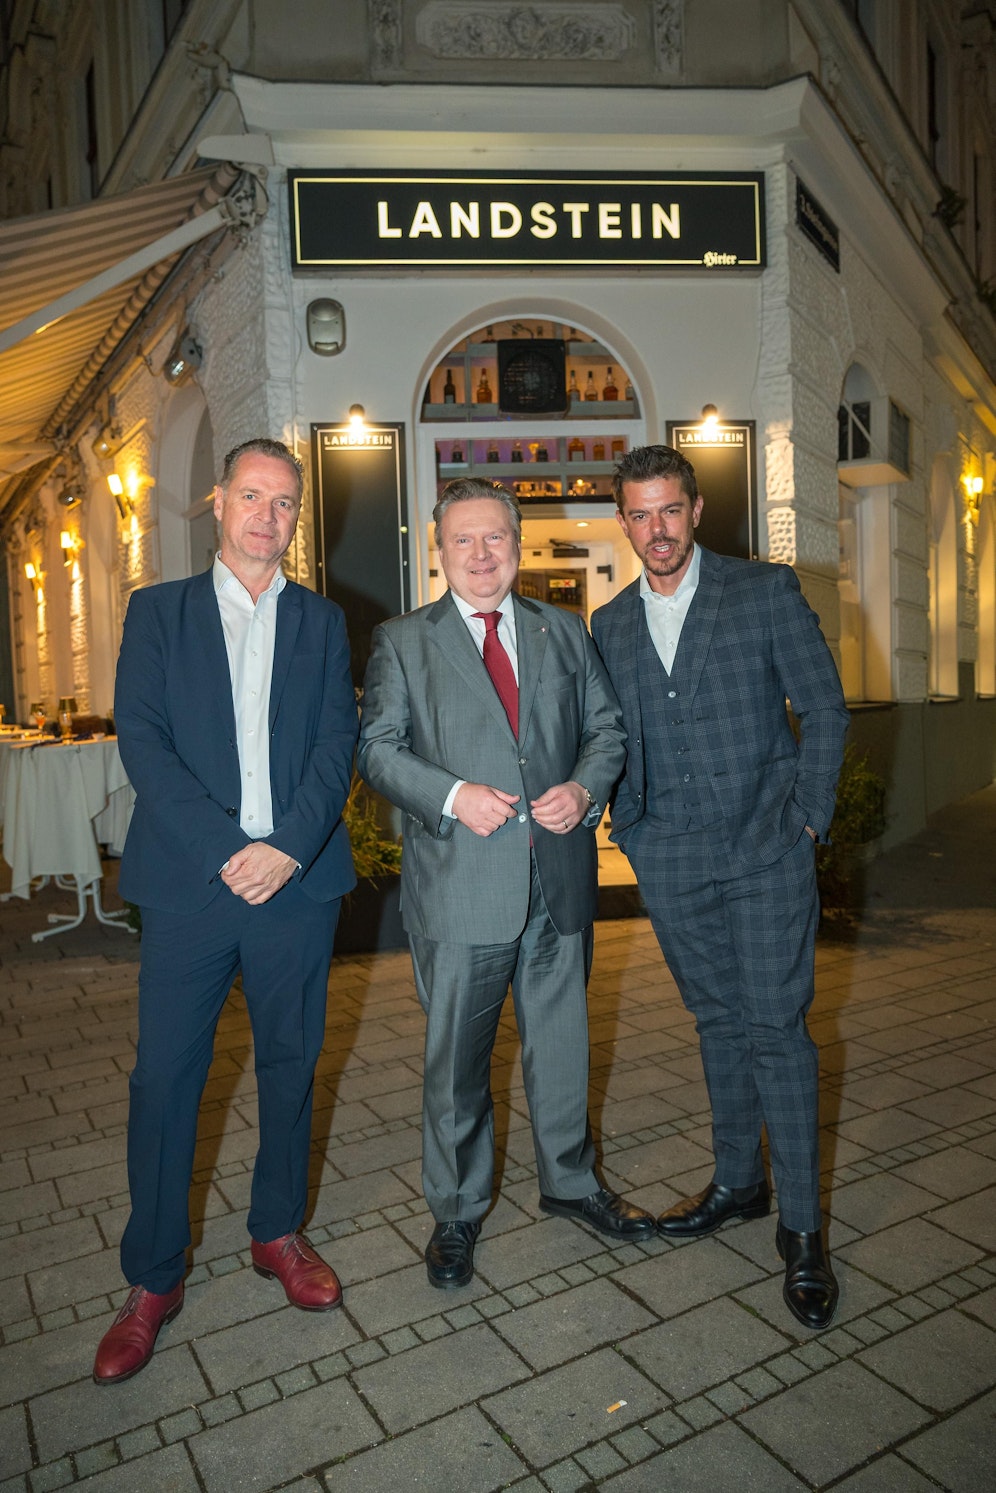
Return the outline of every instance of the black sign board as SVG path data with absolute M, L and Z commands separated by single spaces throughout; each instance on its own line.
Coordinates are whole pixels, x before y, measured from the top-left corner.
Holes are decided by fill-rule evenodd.
M 796 223 L 800 230 L 814 245 L 836 272 L 840 272 L 840 243 L 838 226 L 817 200 L 797 177 L 796 182 Z
M 708 548 L 720 554 L 749 559 L 757 558 L 757 512 L 755 483 L 754 422 L 721 422 L 714 428 L 703 425 L 701 421 L 682 423 L 668 421 L 667 442 L 680 451 L 694 467 L 699 490 L 704 500 L 701 521 L 695 536 Z
M 765 265 L 763 175 L 759 173 L 599 173 L 366 171 L 357 169 L 331 172 L 289 172 L 291 248 L 294 269 L 330 267 L 491 268 L 623 266 L 664 269 L 757 270 Z
M 354 684 L 361 685 L 369 652 L 371 635 L 375 625 L 410 608 L 410 583 L 403 423 L 366 424 L 359 432 L 347 424 L 312 424 L 312 438 L 318 590 L 342 605 L 347 619 Z

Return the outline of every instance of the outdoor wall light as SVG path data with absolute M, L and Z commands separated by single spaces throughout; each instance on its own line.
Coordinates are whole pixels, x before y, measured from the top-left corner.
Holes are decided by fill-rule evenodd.
M 707 403 L 703 405 L 701 412 L 701 423 L 704 431 L 713 432 L 717 429 L 719 421 L 718 416 L 718 411 L 716 405 L 711 403 Z
M 107 475 L 107 485 L 116 502 L 120 517 L 124 521 L 133 513 L 133 504 L 131 498 L 125 494 L 124 485 L 121 478 L 115 471 Z
M 344 349 L 346 341 L 346 328 L 344 308 L 338 301 L 328 298 L 322 298 L 309 303 L 306 313 L 306 322 L 308 342 L 312 351 L 323 356 L 335 356 Z
M 120 429 L 109 422 L 102 427 L 91 448 L 98 459 L 105 460 L 113 456 L 120 448 L 122 443 Z
M 187 327 L 180 333 L 164 363 L 162 370 L 163 376 L 170 385 L 176 387 L 186 382 L 203 365 L 203 348 Z
M 356 434 L 362 433 L 365 428 L 365 418 L 366 414 L 364 406 L 358 403 L 355 403 L 350 406 L 349 413 L 349 422 L 351 430 Z

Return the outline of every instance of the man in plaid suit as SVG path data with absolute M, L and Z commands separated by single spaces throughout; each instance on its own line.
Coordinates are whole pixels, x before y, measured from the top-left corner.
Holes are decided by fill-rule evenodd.
M 779 1212 L 775 1245 L 786 1266 L 784 1297 L 793 1316 L 812 1329 L 829 1325 L 839 1295 L 823 1240 L 818 1181 L 818 1062 L 804 1019 L 814 994 L 814 943 L 818 914 L 814 845 L 828 834 L 848 717 L 833 658 L 790 567 L 717 556 L 693 542 L 703 505 L 691 464 L 670 446 L 647 446 L 625 455 L 613 477 L 618 520 L 645 568 L 640 578 L 593 615 L 592 630 L 621 703 L 628 740 L 627 766 L 612 808 L 612 835 L 634 867 L 656 935 L 686 1006 L 695 1016 L 713 1115 L 714 1179 L 703 1193 L 670 1209 L 657 1222 L 662 1236 L 675 1239 L 703 1237 L 727 1221 L 767 1215 L 771 1199 L 761 1157 L 761 1127 L 766 1128 Z M 786 696 L 802 728 L 798 745 L 786 711 Z

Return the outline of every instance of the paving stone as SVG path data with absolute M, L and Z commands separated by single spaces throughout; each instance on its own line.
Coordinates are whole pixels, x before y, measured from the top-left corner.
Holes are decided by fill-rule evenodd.
M 791 1474 L 735 1424 L 727 1423 L 714 1427 L 682 1445 L 660 1453 L 649 1460 L 610 1479 L 600 1486 L 610 1493 L 650 1493 L 666 1489 L 682 1493 L 744 1493 L 745 1489 L 763 1489 L 765 1493 L 796 1493 L 807 1486 Z
M 436 1490 L 459 1489 L 463 1493 L 485 1493 L 506 1486 L 527 1469 L 475 1407 L 469 1407 L 384 1442 L 324 1469 L 329 1488 L 357 1493 L 381 1493 L 390 1488 L 404 1489 L 422 1485 L 426 1470 L 432 1468 L 431 1481 Z
M 935 1200 L 933 1195 L 893 1174 L 882 1174 L 837 1189 L 833 1195 L 833 1214 L 864 1234 L 873 1233 L 912 1216 L 921 1214 L 931 1207 Z
M 934 1223 L 915 1218 L 843 1247 L 838 1253 L 838 1257 L 901 1292 L 919 1291 L 927 1284 L 975 1262 L 980 1257 L 978 1249 Z
M 963 1146 L 957 1146 L 920 1159 L 898 1169 L 897 1175 L 948 1200 L 964 1197 L 996 1182 L 996 1160 L 986 1157 Z
M 812 1484 L 821 1486 L 860 1465 L 877 1450 L 913 1432 L 929 1418 L 927 1412 L 852 1361 L 834 1365 L 746 1412 L 740 1419 L 745 1428 Z
M 612 1438 L 612 1444 L 627 1463 L 633 1464 L 644 1460 L 658 1450 L 658 1443 L 643 1428 L 635 1426 Z
M 71 1450 L 121 1435 L 148 1422 L 150 1414 L 164 1416 L 204 1400 L 208 1393 L 199 1369 L 185 1346 L 168 1347 L 169 1326 L 163 1328 L 154 1357 L 139 1377 L 114 1386 L 113 1391 L 97 1389 L 90 1381 L 93 1343 L 86 1358 L 84 1383 L 71 1384 L 34 1397 L 31 1402 L 32 1423 L 39 1457 L 45 1463 Z
M 575 1363 L 548 1371 L 482 1402 L 481 1409 L 504 1430 L 521 1453 L 535 1467 L 542 1468 L 577 1452 L 580 1448 L 634 1423 L 646 1424 L 646 1418 L 660 1408 L 660 1391 L 612 1349 L 602 1348 Z M 622 1401 L 627 1403 L 611 1414 L 608 1408 Z
M 834 1127 L 835 1133 L 860 1146 L 867 1152 L 873 1154 L 891 1150 L 897 1146 L 904 1145 L 935 1132 L 939 1126 L 899 1108 L 893 1107 L 875 1113 L 841 1122 Z
M 208 1493 L 272 1489 L 305 1469 L 317 1467 L 380 1440 L 379 1429 L 356 1394 L 344 1380 L 336 1380 L 196 1435 L 187 1445 Z
M 636 1295 L 661 1318 L 669 1318 L 705 1301 L 714 1299 L 759 1279 L 763 1273 L 749 1261 L 716 1238 L 710 1238 L 668 1251 L 660 1256 L 623 1269 L 616 1278 L 618 1284 Z
M 102 1249 L 102 1240 L 92 1219 L 81 1218 L 71 1222 L 52 1226 L 30 1235 L 18 1234 L 0 1241 L 0 1279 L 23 1275 L 32 1270 L 61 1261 L 78 1260 Z
M 626 1344 L 625 1353 L 674 1400 L 683 1401 L 711 1386 L 718 1384 L 779 1353 L 786 1345 L 786 1339 L 743 1308 L 725 1298 L 696 1308 L 666 1323 L 641 1332 Z
M 996 1185 L 929 1214 L 931 1221 L 991 1253 L 996 1252 Z
M 397 1433 L 528 1377 L 528 1368 L 499 1339 L 491 1328 L 483 1324 L 450 1336 L 443 1342 L 431 1343 L 355 1372 L 354 1382 L 389 1433 Z
M 534 1368 L 542 1370 L 579 1356 L 604 1343 L 630 1339 L 626 1347 L 627 1354 L 634 1350 L 631 1335 L 655 1321 L 654 1316 L 608 1280 L 602 1280 L 560 1293 L 557 1297 L 508 1314 L 494 1321 L 495 1330 Z
M 860 1352 L 857 1360 L 909 1395 L 936 1411 L 950 1411 L 981 1392 L 991 1388 L 996 1380 L 993 1332 L 955 1310 L 948 1310 Z
M 892 1454 L 877 1458 L 871 1465 L 835 1484 L 833 1493 L 936 1493 L 937 1485 L 923 1477 L 905 1462 Z
M 545 1216 L 540 1221 L 494 1240 L 486 1231 L 475 1250 L 475 1266 L 481 1277 L 499 1291 L 527 1279 L 534 1283 L 544 1275 L 570 1266 L 605 1251 L 608 1247 L 605 1240 L 570 1220 Z
M 32 1453 L 28 1435 L 24 1409 L 20 1404 L 6 1408 L 0 1409 L 0 1478 L 7 1479 L 20 1472 L 30 1469 L 32 1462 Z
M 358 1332 L 343 1312 L 299 1312 L 288 1306 L 281 1306 L 265 1316 L 259 1316 L 197 1337 L 194 1345 L 198 1360 L 213 1391 L 217 1394 L 285 1372 L 310 1360 L 347 1348 L 358 1340 Z
M 903 1458 L 911 1462 L 951 1493 L 976 1493 L 996 1486 L 996 1393 L 991 1393 L 905 1444 L 902 1449 Z

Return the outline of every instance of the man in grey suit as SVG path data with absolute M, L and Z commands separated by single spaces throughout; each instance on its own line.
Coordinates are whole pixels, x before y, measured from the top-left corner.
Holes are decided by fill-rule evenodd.
M 670 446 L 647 446 L 626 454 L 613 476 L 618 521 L 645 567 L 642 576 L 593 616 L 594 636 L 621 702 L 628 739 L 627 767 L 612 808 L 612 835 L 633 865 L 658 940 L 687 1008 L 695 1016 L 713 1115 L 714 1179 L 703 1193 L 669 1210 L 657 1223 L 662 1236 L 677 1239 L 709 1235 L 728 1219 L 763 1217 L 771 1205 L 760 1152 L 762 1125 L 766 1128 L 779 1208 L 776 1247 L 785 1264 L 784 1298 L 794 1317 L 812 1329 L 829 1325 L 839 1294 L 823 1242 L 818 1180 L 818 1064 L 805 1019 L 814 994 L 814 943 L 818 914 L 814 846 L 829 830 L 848 717 L 833 658 L 790 567 L 721 557 L 693 543 L 703 504 L 690 463 Z M 786 713 L 786 696 L 802 728 L 798 745 Z
M 521 517 L 515 498 L 498 483 L 463 478 L 447 485 L 434 511 L 437 547 L 449 590 L 439 601 L 377 627 L 365 680 L 358 765 L 365 780 L 405 812 L 401 910 L 410 941 L 417 991 L 427 1018 L 423 1099 L 423 1186 L 436 1226 L 426 1251 L 429 1282 L 442 1289 L 463 1286 L 472 1279 L 474 1245 L 492 1196 L 494 1153 L 490 1060 L 502 1008 L 510 982 L 523 1052 L 523 1074 L 533 1133 L 543 1210 L 583 1222 L 619 1240 L 652 1237 L 654 1220 L 599 1185 L 587 1116 L 588 1048 L 586 997 L 597 889 L 596 824 L 625 757 L 618 705 L 581 617 L 513 594 L 520 556 Z

